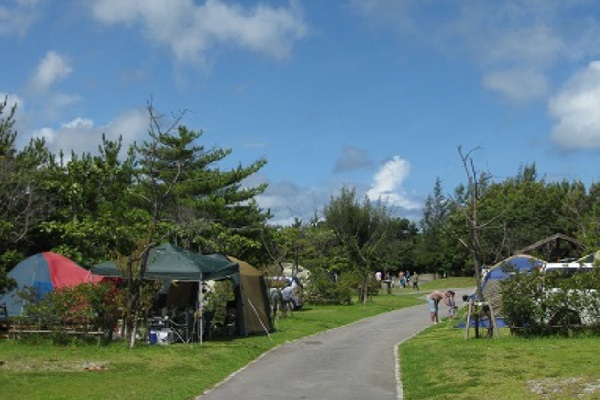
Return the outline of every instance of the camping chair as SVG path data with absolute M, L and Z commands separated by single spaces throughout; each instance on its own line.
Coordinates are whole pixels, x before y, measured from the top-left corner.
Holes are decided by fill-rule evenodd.
M 183 323 L 178 323 L 174 321 L 170 321 L 170 327 L 173 333 L 173 338 L 175 342 L 188 343 L 190 342 L 190 336 L 188 326 L 185 322 Z
M 189 343 L 193 340 L 195 332 L 195 322 L 193 310 L 190 308 L 186 308 L 185 310 L 181 310 L 177 315 L 176 318 L 170 320 L 169 326 L 173 331 L 174 339 L 176 342 Z

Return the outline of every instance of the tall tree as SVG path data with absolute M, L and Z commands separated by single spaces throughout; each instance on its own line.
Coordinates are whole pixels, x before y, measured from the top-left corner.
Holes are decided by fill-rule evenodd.
M 369 283 L 375 266 L 381 261 L 378 251 L 384 244 L 390 232 L 390 218 L 386 209 L 381 202 L 372 203 L 367 197 L 362 203 L 357 200 L 355 188 L 343 187 L 338 197 L 332 197 L 329 204 L 324 209 L 325 222 L 335 233 L 361 280 L 360 300 L 366 303 Z
M 98 148 L 98 156 L 85 153 L 80 156 L 72 152 L 70 159 L 65 162 L 62 154 L 48 171 L 46 184 L 54 202 L 54 211 L 42 225 L 42 233 L 38 235 L 38 241 L 44 243 L 46 248 L 50 248 L 79 262 L 86 264 L 105 260 L 108 252 L 118 246 L 122 245 L 122 241 L 132 237 L 127 225 L 122 222 L 129 219 L 123 216 L 131 210 L 130 194 L 133 182 L 134 160 L 131 150 L 124 158 L 120 156 L 122 148 L 121 139 L 110 141 L 103 136 L 102 143 Z M 132 248 L 130 242 L 126 248 Z
M 31 244 L 30 235 L 46 217 L 49 208 L 48 201 L 44 186 L 44 176 L 50 156 L 43 140 L 34 138 L 24 149 L 18 151 L 15 145 L 17 133 L 14 128 L 15 120 L 16 104 L 9 108 L 7 96 L 0 103 L 0 293 L 7 287 L 6 272 L 21 259 Z
M 453 260 L 454 249 L 452 243 L 456 240 L 450 240 L 448 225 L 451 208 L 451 201 L 444 195 L 441 180 L 438 176 L 436 180 L 433 191 L 426 199 L 423 211 L 423 218 L 419 221 L 420 233 L 417 241 L 415 253 L 415 261 L 422 271 L 447 274 L 460 272 L 455 270 Z
M 134 235 L 136 246 L 131 252 L 116 251 L 114 257 L 128 277 L 129 292 L 127 308 L 132 347 L 134 343 L 137 317 L 140 311 L 142 283 L 148 264 L 149 250 L 164 240 L 176 241 L 181 246 L 206 253 L 216 250 L 230 255 L 234 243 L 251 223 L 262 224 L 269 215 L 258 209 L 254 197 L 265 190 L 266 184 L 255 187 L 242 187 L 242 182 L 266 164 L 262 159 L 246 167 L 239 166 L 235 169 L 222 171 L 216 164 L 231 154 L 231 150 L 214 147 L 209 149 L 197 143 L 203 132 L 192 131 L 180 124 L 185 111 L 168 120 L 149 103 L 148 110 L 150 120 L 148 140 L 135 147 L 137 166 L 133 188 L 135 213 L 129 213 L 131 225 L 139 227 Z M 243 243 L 234 251 L 241 252 L 245 244 Z
M 459 191 L 457 197 L 458 200 L 453 203 L 461 212 L 466 228 L 463 235 L 458 234 L 457 238 L 462 245 L 469 251 L 474 266 L 477 294 L 481 297 L 481 271 L 483 264 L 483 253 L 480 238 L 480 232 L 483 226 L 490 222 L 482 222 L 479 215 L 479 207 L 480 199 L 489 180 L 489 176 L 476 169 L 474 162 L 471 156 L 472 151 L 464 154 L 460 145 L 458 150 L 467 179 L 466 191 Z

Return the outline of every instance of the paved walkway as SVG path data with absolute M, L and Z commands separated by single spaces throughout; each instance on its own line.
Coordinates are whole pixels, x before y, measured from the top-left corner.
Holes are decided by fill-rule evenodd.
M 271 351 L 235 374 L 229 379 L 212 390 L 196 398 L 200 400 L 228 400 L 232 399 L 257 400 L 274 399 L 278 400 L 295 399 L 360 400 L 397 400 L 403 398 L 401 382 L 397 379 L 399 367 L 395 350 L 398 343 L 410 338 L 430 324 L 425 298 L 426 292 L 423 293 L 424 304 L 394 311 L 362 320 L 344 327 L 331 330 L 306 338 L 285 344 Z M 471 293 L 471 290 L 457 290 L 457 304 L 462 305 L 462 293 Z M 445 311 L 447 307 L 441 307 L 441 312 Z

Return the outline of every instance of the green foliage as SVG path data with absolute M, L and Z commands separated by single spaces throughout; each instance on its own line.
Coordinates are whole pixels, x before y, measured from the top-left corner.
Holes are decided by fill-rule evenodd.
M 306 286 L 306 290 L 304 294 L 305 301 L 314 304 L 350 304 L 352 296 L 356 291 L 356 288 L 360 285 L 360 281 L 357 282 L 356 279 L 352 279 L 353 275 L 348 273 L 341 275 L 337 281 L 334 276 L 323 271 L 312 272 L 309 281 Z
M 18 263 L 23 258 L 21 254 L 15 251 L 8 251 L 0 255 L 0 295 L 1 295 L 15 288 L 16 286 L 16 281 L 7 275 L 10 268 Z
M 100 283 L 98 284 L 83 284 L 73 287 L 52 291 L 41 297 L 35 289 L 30 287 L 20 290 L 18 294 L 24 301 L 24 315 L 15 318 L 18 323 L 29 325 L 34 325 L 37 329 L 54 331 L 56 340 L 62 341 L 67 337 L 63 334 L 67 330 L 72 330 L 84 332 L 93 331 L 102 331 L 110 334 L 114 329 L 117 321 L 121 316 L 122 296 L 112 283 Z
M 360 291 L 362 295 L 361 301 L 366 301 L 366 290 L 375 267 L 385 263 L 383 255 L 380 251 L 390 237 L 390 227 L 392 219 L 381 202 L 373 204 L 367 197 L 361 202 L 357 201 L 355 189 L 347 188 L 342 188 L 339 196 L 331 198 L 330 203 L 324 208 L 325 223 L 335 234 L 346 256 L 353 266 L 353 272 L 360 276 L 362 289 Z
M 451 248 L 448 240 L 449 236 L 446 231 L 448 227 L 450 201 L 443 193 L 441 180 L 437 177 L 433 192 L 426 199 L 423 211 L 423 217 L 419 224 L 421 232 L 416 243 L 415 256 L 415 263 L 422 272 L 443 273 L 448 273 L 451 269 L 451 262 L 448 261 L 452 256 L 452 251 L 447 251 Z
M 10 251 L 26 252 L 31 240 L 29 236 L 46 216 L 50 207 L 48 196 L 44 189 L 44 176 L 49 159 L 49 153 L 42 139 L 33 139 L 23 150 L 18 150 L 15 144 L 18 132 L 14 131 L 16 104 L 8 109 L 7 97 L 0 104 L 0 254 Z M 0 282 L 4 279 L 0 276 Z
M 254 197 L 266 190 L 266 185 L 262 184 L 255 187 L 242 187 L 242 181 L 258 171 L 266 164 L 266 160 L 259 160 L 245 167 L 241 166 L 228 171 L 219 169 L 217 165 L 230 155 L 233 150 L 214 147 L 209 149 L 197 144 L 202 135 L 202 131 L 194 131 L 180 125 L 175 129 L 163 129 L 160 124 L 160 116 L 155 116 L 151 108 L 150 112 L 156 129 L 150 130 L 150 140 L 135 148 L 139 158 L 139 168 L 136 187 L 139 192 L 139 198 L 145 200 L 140 204 L 157 220 L 169 222 L 173 225 L 165 237 L 186 247 L 200 248 L 203 253 L 218 252 L 240 256 L 246 253 L 254 251 L 259 247 L 258 233 L 260 228 L 265 222 L 269 215 L 259 209 Z
M 501 281 L 502 307 L 502 314 L 510 326 L 516 327 L 524 329 L 528 332 L 536 334 L 543 332 L 545 328 L 546 311 L 543 302 L 541 301 L 544 297 L 543 282 L 543 277 L 541 273 L 536 271 L 532 273 L 517 273 L 509 279 Z

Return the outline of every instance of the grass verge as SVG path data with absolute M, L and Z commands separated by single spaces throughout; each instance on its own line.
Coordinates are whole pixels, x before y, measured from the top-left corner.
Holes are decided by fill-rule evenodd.
M 448 324 L 444 322 L 429 328 L 400 346 L 399 353 L 404 394 L 406 400 L 431 399 L 503 399 L 514 400 L 545 399 L 600 399 L 600 369 L 598 365 L 600 350 L 600 339 L 596 337 L 560 338 L 524 338 L 511 336 L 507 329 L 502 329 L 500 337 L 492 339 L 464 339 L 464 329 L 454 329 L 456 323 Z

